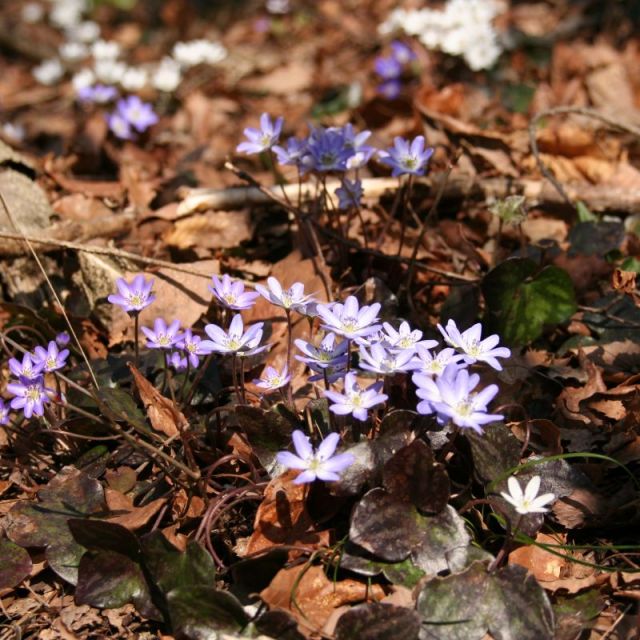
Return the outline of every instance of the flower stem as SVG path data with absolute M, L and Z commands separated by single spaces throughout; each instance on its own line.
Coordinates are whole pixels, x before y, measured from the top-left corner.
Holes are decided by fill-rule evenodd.
M 135 364 L 136 368 L 139 368 L 139 314 L 137 311 L 134 315 L 134 334 L 135 356 Z
M 522 520 L 522 515 L 519 515 L 513 524 L 513 526 L 509 525 L 509 528 L 505 537 L 504 543 L 493 562 L 489 565 L 488 570 L 490 572 L 497 570 L 507 559 L 514 537 L 518 530 Z

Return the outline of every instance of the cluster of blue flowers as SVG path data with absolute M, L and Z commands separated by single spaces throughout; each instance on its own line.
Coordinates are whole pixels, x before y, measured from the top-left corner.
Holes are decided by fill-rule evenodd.
M 405 320 L 397 326 L 379 320 L 380 304 L 361 305 L 355 296 L 348 296 L 344 302 L 320 303 L 304 292 L 304 284 L 297 282 L 286 289 L 275 277 L 268 278 L 266 285 L 256 285 L 256 291 L 246 291 L 243 281 L 235 281 L 225 274 L 220 278 L 214 275 L 211 290 L 217 303 L 233 314 L 228 327 L 212 324 L 204 326 L 205 340 L 188 329 L 182 332 L 177 319 L 168 324 L 161 318 L 156 319 L 152 328 L 142 327 L 149 348 L 173 351 L 169 362 L 177 369 L 196 368 L 202 355 L 216 354 L 241 358 L 265 351 L 270 345 L 262 344 L 263 321 L 245 327 L 240 311 L 251 309 L 259 295 L 288 314 L 295 312 L 318 321 L 323 333 L 319 341 L 296 339 L 297 360 L 306 364 L 312 373 L 309 381 L 324 381 L 323 395 L 328 399 L 330 411 L 337 415 L 351 415 L 355 420 L 366 421 L 372 410 L 388 401 L 381 378 L 402 374 L 411 376 L 419 399 L 416 409 L 421 414 L 434 415 L 441 424 L 449 423 L 481 433 L 484 425 L 502 419 L 501 415 L 489 413 L 488 406 L 498 392 L 498 385 L 489 385 L 478 391 L 480 375 L 467 369 L 471 365 L 483 363 L 497 370 L 502 368 L 498 359 L 511 356 L 509 349 L 500 346 L 497 334 L 482 339 L 480 323 L 462 332 L 451 319 L 445 327 L 438 325 L 446 346 L 439 348 L 439 341 L 424 339 L 422 331 L 412 328 Z M 130 284 L 121 279 L 117 283 L 119 292 L 108 298 L 130 313 L 136 313 L 153 302 L 152 283 L 139 274 Z M 300 478 L 309 478 L 314 468 L 320 479 L 323 468 L 328 478 L 337 472 L 335 467 L 319 464 L 330 459 L 338 441 L 322 446 L 314 453 L 304 435 L 294 438 L 298 453 L 297 469 L 306 469 Z M 266 392 L 284 388 L 291 382 L 288 363 L 280 370 L 270 365 L 265 367 L 262 377 L 254 382 Z M 375 374 L 376 380 L 367 386 L 361 386 L 358 380 Z M 293 463 L 289 455 L 280 457 L 283 464 Z M 356 363 L 355 369 L 350 361 L 352 354 Z M 339 389 L 333 388 L 338 381 L 342 381 Z
M 336 189 L 339 209 L 359 208 L 363 194 L 362 183 L 358 176 L 361 170 L 376 153 L 381 162 L 392 168 L 392 176 L 413 175 L 424 175 L 434 149 L 425 146 L 424 136 L 418 136 L 411 141 L 396 136 L 393 147 L 383 150 L 378 150 L 367 144 L 371 131 L 356 132 L 350 123 L 342 127 L 313 127 L 306 138 L 289 137 L 284 145 L 279 143 L 285 121 L 282 117 L 272 120 L 268 113 L 263 113 L 260 119 L 260 128 L 245 128 L 244 133 L 246 140 L 238 145 L 237 151 L 248 154 L 271 153 L 281 166 L 295 166 L 301 176 L 310 172 L 321 177 L 331 173 L 341 175 L 341 186 Z M 347 171 L 354 171 L 355 175 L 353 180 L 346 177 Z
M 117 138 L 129 140 L 135 138 L 137 134 L 143 133 L 149 128 L 158 122 L 158 117 L 150 103 L 143 102 L 138 96 L 132 95 L 117 101 L 114 111 L 107 116 L 108 127 Z
M 23 411 L 27 420 L 33 416 L 43 416 L 45 411 L 45 404 L 49 403 L 56 395 L 55 391 L 45 386 L 45 374 L 56 372 L 65 367 L 70 350 L 62 348 L 69 342 L 69 336 L 66 332 L 58 335 L 55 341 L 50 341 L 46 348 L 42 346 L 36 346 L 33 353 L 25 353 L 21 360 L 14 358 L 9 359 L 9 369 L 14 378 L 7 385 L 7 391 L 14 396 L 9 406 L 0 398 L 0 424 L 8 424 L 10 417 L 10 409 Z M 64 398 L 56 398 L 61 403 Z
M 378 92 L 387 99 L 394 99 L 398 97 L 402 89 L 402 80 L 408 65 L 416 59 L 416 55 L 410 47 L 402 41 L 396 40 L 391 43 L 391 52 L 389 56 L 381 56 L 377 58 L 374 63 L 375 70 L 381 81 L 378 87 Z

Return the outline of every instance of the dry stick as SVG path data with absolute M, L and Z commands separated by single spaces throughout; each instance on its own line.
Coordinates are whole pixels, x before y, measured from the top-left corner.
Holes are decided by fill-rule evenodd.
M 285 209 L 293 214 L 299 227 L 305 229 L 308 237 L 311 241 L 316 255 L 310 255 L 315 271 L 321 279 L 328 299 L 332 298 L 330 283 L 327 281 L 325 273 L 326 265 L 320 244 L 312 225 L 307 217 L 302 215 L 298 209 L 287 202 L 265 187 L 249 174 L 241 170 L 227 160 L 225 167 L 241 179 L 257 189 L 262 193 Z M 316 259 L 320 261 L 323 269 L 318 266 Z
M 53 286 L 42 264 L 31 243 L 18 227 L 5 199 L 4 194 L 0 190 L 0 200 L 9 222 L 25 243 L 37 264 L 52 294 L 58 305 L 68 327 L 84 360 L 96 389 L 100 388 L 97 379 L 89 361 L 88 357 L 70 321 L 63 304 Z
M 181 265 L 158 259 L 141 256 L 137 254 L 113 248 L 96 246 L 60 240 L 56 240 L 30 235 L 0 231 L 0 238 L 19 240 L 36 244 L 50 245 L 51 247 L 62 248 L 99 255 L 106 255 L 112 257 L 126 259 L 140 264 L 144 264 L 166 268 L 176 271 L 198 276 L 209 279 L 212 275 L 195 269 Z M 253 286 L 250 282 L 244 285 Z
M 640 128 L 624 123 L 615 120 L 593 109 L 567 106 L 560 106 L 541 111 L 534 116 L 530 122 L 529 127 L 529 137 L 531 149 L 536 161 L 537 166 L 543 175 L 554 187 L 561 196 L 571 207 L 575 209 L 575 203 L 569 196 L 560 182 L 543 163 L 539 151 L 536 134 L 538 122 L 543 118 L 556 115 L 569 114 L 581 115 L 590 118 L 595 119 L 611 127 L 632 134 L 640 139 Z

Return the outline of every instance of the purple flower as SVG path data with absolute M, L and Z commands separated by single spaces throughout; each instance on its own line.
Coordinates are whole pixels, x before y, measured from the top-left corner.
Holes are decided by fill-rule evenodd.
M 412 330 L 408 322 L 402 321 L 397 331 L 389 322 L 384 322 L 382 336 L 384 342 L 391 350 L 415 350 L 419 344 L 427 349 L 435 347 L 439 344 L 436 340 L 422 340 L 423 333 L 419 330 Z
M 438 328 L 448 344 L 464 354 L 464 361 L 469 364 L 477 362 L 485 362 L 497 370 L 502 370 L 502 366 L 496 358 L 508 358 L 512 354 L 507 347 L 496 347 L 500 338 L 495 334 L 481 340 L 482 325 L 478 323 L 461 333 L 458 329 L 454 320 L 450 319 L 444 329 L 439 323 Z
M 273 150 L 277 158 L 278 162 L 282 165 L 288 165 L 301 167 L 303 163 L 303 159 L 307 154 L 307 139 L 302 140 L 295 137 L 290 137 L 287 141 L 287 145 L 286 149 L 280 145 L 273 146 Z
M 188 363 L 187 357 L 185 357 L 182 353 L 178 351 L 173 351 L 169 359 L 170 366 L 173 366 L 176 371 L 182 371 L 187 369 Z
M 10 409 L 9 405 L 5 404 L 4 400 L 0 398 L 0 425 L 5 425 L 9 424 L 10 418 Z
M 68 332 L 67 331 L 63 331 L 57 335 L 55 339 L 57 344 L 60 346 L 66 346 L 70 341 L 70 336 Z
M 379 392 L 383 386 L 382 382 L 375 383 L 363 390 L 358 384 L 355 375 L 352 371 L 346 374 L 344 381 L 344 393 L 340 393 L 326 389 L 323 393 L 332 403 L 329 408 L 334 413 L 338 415 L 346 415 L 351 414 L 357 420 L 366 421 L 369 409 L 379 404 L 386 402 L 388 396 Z
M 112 294 L 108 296 L 108 302 L 121 306 L 126 312 L 134 314 L 138 313 L 149 305 L 156 299 L 151 290 L 155 279 L 146 280 L 141 274 L 134 277 L 131 283 L 127 283 L 123 278 L 116 279 L 116 285 L 119 291 L 119 294 Z
M 414 361 L 418 370 L 422 373 L 432 376 L 440 376 L 449 365 L 456 365 L 462 360 L 463 356 L 459 354 L 452 348 L 445 348 L 435 355 L 433 355 L 427 346 L 417 345 L 417 356 Z
M 274 276 L 267 279 L 268 288 L 260 284 L 256 285 L 256 291 L 272 304 L 281 307 L 286 310 L 298 310 L 311 301 L 311 296 L 304 294 L 304 284 L 297 282 L 292 285 L 289 289 L 284 290 L 278 280 Z
M 177 346 L 185 352 L 190 364 L 192 368 L 197 368 L 199 364 L 199 356 L 205 355 L 206 351 L 201 347 L 202 340 L 200 336 L 194 335 L 191 329 L 186 329 L 181 336 L 180 340 L 177 342 Z
M 169 325 L 161 318 L 157 318 L 154 322 L 153 329 L 145 327 L 140 328 L 147 338 L 146 346 L 149 348 L 168 349 L 174 348 L 182 338 L 182 334 L 179 333 L 180 325 L 180 320 L 175 320 Z
M 347 161 L 347 169 L 357 169 L 365 166 L 375 152 L 375 148 L 365 144 L 366 140 L 371 136 L 371 131 L 367 130 L 357 133 L 355 133 L 352 123 L 348 123 L 343 127 L 342 132 L 344 139 L 344 145 L 346 150 L 351 152 L 351 156 Z
M 487 413 L 487 406 L 499 391 L 498 385 L 489 385 L 479 392 L 472 393 L 480 381 L 480 376 L 476 374 L 469 374 L 468 369 L 461 369 L 454 365 L 447 368 L 441 376 L 435 379 L 426 374 L 416 373 L 412 378 L 417 387 L 416 393 L 423 401 L 418 404 L 417 409 L 419 413 L 426 414 L 435 413 L 439 423 L 444 424 L 450 421 L 462 428 L 470 428 L 477 432 L 482 434 L 482 426 L 491 422 L 503 419 L 502 415 Z
M 340 129 L 327 129 L 320 127 L 313 129 L 308 139 L 308 154 L 304 160 L 305 166 L 318 172 L 345 171 L 347 167 L 347 162 L 353 154 L 353 150 L 345 145 L 345 141 L 344 132 Z
M 314 371 L 322 373 L 323 370 L 329 368 L 342 368 L 347 363 L 347 353 L 348 343 L 345 341 L 336 345 L 335 340 L 336 337 L 334 333 L 328 333 L 323 339 L 319 346 L 314 345 L 301 339 L 295 339 L 295 346 L 305 355 L 303 356 L 296 355 L 295 358 L 300 361 L 305 363 Z
M 17 358 L 11 358 L 8 363 L 11 373 L 18 378 L 25 380 L 33 380 L 40 377 L 44 368 L 44 363 L 29 353 L 24 353 L 21 363 Z
M 52 372 L 63 368 L 66 364 L 66 360 L 69 355 L 69 350 L 65 349 L 60 351 L 56 342 L 54 341 L 50 341 L 46 350 L 41 346 L 35 346 L 35 356 L 38 362 L 42 363 L 45 372 Z
M 200 344 L 201 349 L 208 353 L 215 352 L 225 354 L 235 354 L 252 355 L 262 350 L 267 347 L 259 347 L 263 332 L 263 321 L 250 326 L 245 333 L 242 318 L 240 314 L 235 314 L 231 322 L 227 333 L 218 325 L 212 324 L 205 326 L 205 331 L 212 340 L 202 340 Z
M 159 119 L 150 103 L 144 103 L 138 96 L 132 95 L 118 101 L 116 105 L 117 113 L 133 127 L 137 131 L 141 133 L 157 123 Z
M 286 451 L 279 452 L 276 456 L 277 461 L 287 468 L 304 471 L 294 480 L 294 484 L 299 484 L 312 482 L 318 479 L 325 481 L 335 481 L 340 479 L 340 474 L 350 466 L 356 460 L 351 453 L 345 453 L 334 455 L 340 436 L 336 433 L 329 434 L 320 444 L 318 448 L 314 451 L 308 437 L 301 430 L 295 430 L 292 434 L 292 438 L 297 455 Z
M 101 104 L 105 104 L 117 98 L 118 92 L 116 88 L 112 86 L 101 84 L 97 84 L 92 86 L 82 87 L 78 90 L 77 95 L 78 99 L 82 102 Z
M 425 140 L 424 136 L 417 136 L 411 143 L 400 137 L 394 138 L 394 146 L 385 151 L 380 153 L 382 162 L 392 167 L 392 176 L 397 176 L 407 174 L 420 175 L 424 175 L 428 161 L 434 152 L 433 148 L 425 148 Z
M 400 94 L 402 89 L 402 83 L 397 79 L 390 79 L 378 85 L 377 92 L 385 98 L 389 100 L 393 100 L 397 98 Z
M 398 40 L 396 40 L 391 43 L 392 55 L 395 60 L 401 64 L 405 65 L 411 62 L 416 59 L 416 55 L 412 49 L 405 43 Z
M 268 391 L 276 390 L 290 383 L 291 377 L 288 373 L 288 369 L 286 364 L 281 372 L 271 366 L 266 366 L 260 379 L 255 379 L 253 382 L 259 387 Z
M 268 113 L 262 113 L 260 120 L 260 129 L 254 128 L 244 128 L 244 134 L 248 140 L 239 144 L 236 150 L 241 153 L 256 154 L 271 148 L 277 144 L 282 131 L 284 121 L 284 117 L 278 117 L 273 123 Z
M 392 375 L 396 373 L 409 371 L 416 368 L 413 349 L 409 349 L 392 352 L 387 350 L 383 345 L 378 343 L 368 347 L 360 345 L 360 368 L 384 375 Z
M 51 402 L 48 394 L 51 390 L 44 387 L 42 377 L 31 380 L 23 379 L 25 382 L 10 382 L 7 386 L 7 391 L 15 396 L 10 403 L 11 408 L 15 410 L 23 409 L 25 417 L 29 420 L 33 415 L 40 416 L 44 415 L 44 404 Z
M 360 307 L 357 299 L 353 296 L 349 296 L 344 303 L 318 304 L 317 309 L 318 313 L 324 322 L 322 326 L 326 329 L 351 340 L 366 337 L 378 331 L 379 325 L 374 324 L 378 319 L 377 315 L 381 307 L 379 303 Z
M 109 129 L 117 138 L 124 140 L 129 140 L 133 139 L 134 135 L 129 122 L 120 113 L 116 112 L 107 115 L 107 121 Z
M 342 182 L 342 186 L 337 188 L 335 192 L 339 199 L 338 208 L 342 210 L 346 210 L 360 207 L 363 194 L 362 182 L 359 180 L 350 181 L 349 179 L 343 178 Z
M 396 79 L 400 77 L 402 73 L 402 63 L 394 57 L 382 57 L 382 56 L 375 59 L 374 66 L 376 73 L 384 80 Z
M 223 274 L 221 281 L 216 275 L 212 276 L 213 286 L 209 286 L 209 289 L 220 304 L 228 309 L 237 310 L 243 310 L 248 309 L 253 306 L 255 300 L 260 294 L 256 292 L 245 292 L 245 283 L 239 280 L 233 281 L 228 274 Z

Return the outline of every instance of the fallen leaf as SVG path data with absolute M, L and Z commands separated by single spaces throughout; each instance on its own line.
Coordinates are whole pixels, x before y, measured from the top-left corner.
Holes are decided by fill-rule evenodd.
M 122 493 L 113 489 L 107 488 L 105 491 L 105 500 L 110 511 L 115 512 L 124 512 L 107 518 L 108 522 L 121 525 L 130 530 L 136 530 L 146 525 L 149 521 L 159 510 L 166 502 L 166 498 L 159 498 L 140 507 L 134 506 L 132 499 Z
M 253 234 L 253 225 L 248 211 L 211 211 L 203 214 L 199 214 L 180 219 L 175 222 L 174 229 L 164 236 L 164 240 L 167 245 L 176 247 L 180 249 L 187 249 L 195 246 L 210 249 L 237 248 L 241 243 L 251 239 Z

